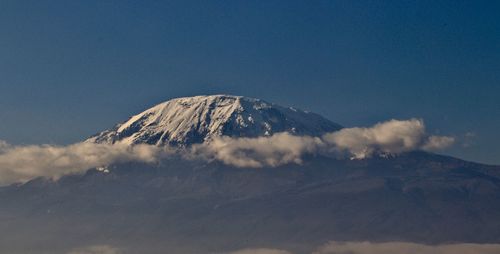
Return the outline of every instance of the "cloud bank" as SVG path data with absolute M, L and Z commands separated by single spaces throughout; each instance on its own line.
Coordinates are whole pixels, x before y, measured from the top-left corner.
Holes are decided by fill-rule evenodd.
M 3 185 L 18 182 L 25 182 L 37 177 L 45 177 L 53 179 L 57 179 L 64 175 L 69 174 L 81 173 L 91 168 L 105 166 L 114 163 L 128 162 L 133 161 L 150 162 L 154 162 L 171 153 L 169 149 L 146 145 L 129 146 L 117 144 L 118 145 L 110 145 L 86 143 L 79 143 L 67 146 L 36 145 L 24 146 L 12 146 L 2 142 L 0 145 L 0 185 Z
M 209 160 L 218 160 L 230 165 L 241 167 L 258 167 L 269 166 L 273 167 L 290 163 L 301 163 L 303 154 L 317 153 L 324 146 L 324 142 L 320 138 L 305 136 L 295 136 L 288 133 L 279 133 L 269 137 L 247 138 L 240 138 L 224 137 L 216 138 L 209 143 L 194 145 L 191 152 L 192 155 Z
M 257 249 L 245 249 L 232 252 L 226 254 L 290 254 L 292 253 L 284 250 L 274 249 L 263 248 L 259 248 Z
M 424 150 L 429 151 L 442 149 L 451 145 L 454 141 L 454 137 L 440 136 L 431 136 L 426 133 L 424 122 L 419 119 L 412 119 L 408 120 L 392 120 L 377 124 L 369 128 L 346 128 L 339 131 L 327 134 L 323 136 L 325 142 L 340 150 L 346 151 L 355 158 L 360 159 L 369 157 L 376 153 L 396 154 L 416 150 Z
M 112 246 L 106 245 L 92 245 L 94 246 L 90 246 L 79 248 L 77 248 L 68 252 L 67 254 L 119 254 L 123 252 L 118 248 Z
M 130 146 L 123 144 L 115 144 L 111 145 L 90 143 L 79 143 L 67 146 L 38 145 L 22 146 L 12 146 L 0 140 L 0 185 L 4 185 L 19 182 L 25 182 L 37 177 L 45 177 L 57 179 L 66 174 L 82 173 L 89 169 L 119 163 L 135 161 L 151 163 L 168 157 L 174 154 L 179 154 L 187 159 L 200 159 L 210 161 L 216 160 L 232 166 L 241 167 L 274 167 L 291 163 L 301 163 L 304 155 L 309 154 L 319 154 L 341 158 L 361 159 L 370 157 L 376 154 L 396 154 L 416 150 L 423 150 L 430 151 L 444 148 L 454 143 L 454 138 L 445 136 L 434 136 L 426 134 L 424 122 L 418 119 L 393 120 L 377 124 L 369 128 L 345 128 L 339 131 L 326 134 L 320 137 L 298 136 L 287 133 L 279 133 L 269 137 L 245 138 L 219 137 L 208 142 L 181 149 L 148 145 L 138 145 Z
M 333 241 L 318 248 L 310 254 L 495 254 L 500 253 L 500 244 L 484 244 L 462 243 L 435 245 L 430 245 L 408 242 L 383 242 L 379 243 L 367 242 L 341 242 Z M 230 254 L 293 254 L 293 253 L 285 250 L 273 249 L 258 248 L 254 249 L 246 249 L 228 253 Z
M 354 242 L 332 241 L 315 249 L 309 254 L 459 254 L 496 254 L 500 253 L 500 244 L 455 243 L 435 245 L 431 245 L 409 242 Z M 68 254 L 118 254 L 125 253 L 123 249 L 108 245 L 94 245 L 84 247 L 76 248 L 66 253 Z M 225 254 L 294 254 L 296 253 L 286 250 L 271 248 L 248 248 L 229 252 L 225 252 Z
M 433 151 L 445 148 L 453 144 L 455 138 L 446 136 L 433 136 L 426 133 L 425 126 L 422 120 L 418 119 L 409 120 L 393 120 L 377 124 L 369 128 L 345 128 L 335 132 L 325 134 L 321 137 L 297 136 L 287 133 L 280 133 L 269 137 L 247 138 L 238 138 L 224 137 L 216 138 L 212 142 L 193 146 L 194 153 L 208 159 L 218 160 L 230 165 L 241 167 L 250 167 L 277 166 L 290 163 L 301 163 L 303 154 L 314 154 L 318 153 L 338 157 L 348 156 L 352 159 L 361 159 L 368 158 L 376 154 L 397 154 L 417 150 Z
M 320 248 L 312 254 L 459 254 L 491 254 L 500 253 L 500 244 L 480 244 L 462 243 L 438 245 L 428 245 L 406 242 L 388 242 L 382 243 L 360 242 L 330 242 L 330 243 Z

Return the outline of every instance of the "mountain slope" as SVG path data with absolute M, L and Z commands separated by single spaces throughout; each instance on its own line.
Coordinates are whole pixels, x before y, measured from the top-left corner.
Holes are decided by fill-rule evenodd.
M 413 152 L 394 157 L 359 160 L 339 160 L 321 157 L 308 157 L 302 165 L 288 165 L 276 168 L 251 169 L 230 167 L 217 163 L 203 163 L 181 160 L 169 160 L 158 165 L 126 164 L 112 166 L 109 173 L 93 170 L 84 175 L 67 176 L 55 182 L 38 179 L 25 184 L 0 188 L 0 249 L 7 253 L 62 253 L 73 246 L 107 244 L 124 248 L 127 253 L 224 253 L 231 250 L 252 247 L 270 247 L 290 250 L 294 253 L 310 253 L 314 247 L 331 240 L 366 241 L 406 241 L 430 243 L 465 242 L 500 242 L 500 168 L 462 161 L 449 157 L 420 152 Z
M 105 131 L 88 139 L 87 142 L 108 143 L 122 142 L 128 144 L 135 144 L 142 143 L 160 145 L 168 144 L 181 145 L 186 145 L 205 142 L 216 136 L 249 137 L 266 136 L 281 132 L 288 132 L 300 135 L 318 136 L 327 132 L 338 130 L 342 127 L 316 114 L 292 108 L 287 108 L 257 99 L 238 96 L 222 95 L 213 95 L 211 96 L 199 96 L 173 99 L 155 106 L 143 112 L 132 117 L 127 121 L 110 130 Z

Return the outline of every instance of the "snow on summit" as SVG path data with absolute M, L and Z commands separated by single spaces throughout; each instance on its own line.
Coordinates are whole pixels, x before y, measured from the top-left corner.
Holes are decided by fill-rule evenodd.
M 104 143 L 149 144 L 162 145 L 166 144 L 177 145 L 186 145 L 206 142 L 217 136 L 248 137 L 269 136 L 279 132 L 287 132 L 299 135 L 319 136 L 325 133 L 338 130 L 341 126 L 324 118 L 319 115 L 294 108 L 287 108 L 258 99 L 228 95 L 210 95 L 179 98 L 173 99 L 157 105 L 132 117 L 114 128 L 100 133 L 90 138 L 86 142 Z

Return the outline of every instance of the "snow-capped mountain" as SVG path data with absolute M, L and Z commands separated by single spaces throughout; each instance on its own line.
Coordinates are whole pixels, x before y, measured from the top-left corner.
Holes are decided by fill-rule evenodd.
M 318 136 L 326 132 L 338 130 L 341 126 L 326 119 L 317 114 L 289 107 L 284 107 L 261 100 L 239 96 L 223 95 L 213 95 L 209 96 L 197 96 L 173 99 L 157 105 L 139 114 L 132 116 L 129 120 L 117 125 L 113 129 L 102 132 L 90 138 L 85 142 L 108 143 L 122 142 L 128 144 L 137 144 L 142 143 L 160 145 L 168 144 L 179 145 L 186 145 L 205 142 L 216 136 L 248 137 L 267 136 L 280 132 L 288 132 L 299 135 L 305 135 Z
M 321 155 L 305 156 L 300 164 L 284 164 L 278 167 L 246 168 L 235 167 L 216 161 L 195 160 L 182 156 L 167 157 L 157 163 L 119 162 L 90 170 L 83 174 L 66 175 L 57 180 L 37 178 L 25 183 L 0 187 L 0 253 L 66 253 L 75 247 L 108 244 L 119 247 L 126 253 L 184 253 L 188 254 L 229 253 L 237 249 L 269 247 L 289 250 L 293 253 L 316 253 L 316 247 L 330 241 L 405 241 L 433 244 L 456 242 L 479 243 L 500 243 L 500 167 L 484 165 L 421 151 L 415 151 L 392 156 L 350 160 Z M 262 136 L 284 131 L 315 136 L 342 128 L 318 115 L 249 98 L 223 95 L 173 99 L 138 114 L 112 129 L 90 138 L 86 142 L 136 144 L 140 143 L 189 145 L 198 142 L 209 142 L 211 138 L 223 135 L 247 137 Z M 63 154 L 60 159 L 65 161 L 69 155 Z

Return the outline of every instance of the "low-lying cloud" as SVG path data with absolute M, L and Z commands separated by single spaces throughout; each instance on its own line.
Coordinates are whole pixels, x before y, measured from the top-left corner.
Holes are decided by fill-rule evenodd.
M 393 120 L 377 124 L 369 128 L 345 128 L 338 131 L 326 134 L 320 137 L 297 136 L 287 133 L 279 133 L 270 137 L 244 138 L 221 137 L 215 139 L 211 142 L 193 146 L 194 153 L 209 159 L 222 161 L 227 164 L 239 167 L 250 167 L 277 166 L 290 163 L 301 163 L 303 154 L 313 154 L 318 153 L 338 157 L 348 156 L 352 159 L 361 159 L 368 158 L 376 154 L 397 154 L 417 150 L 433 151 L 445 148 L 454 143 L 454 138 L 446 136 L 433 136 L 426 133 L 425 126 L 422 120 L 416 119 L 408 120 Z
M 309 154 L 319 154 L 341 158 L 361 159 L 370 157 L 377 154 L 396 154 L 416 150 L 423 150 L 430 151 L 444 148 L 454 143 L 454 138 L 445 136 L 434 136 L 426 134 L 424 122 L 418 119 L 393 120 L 377 124 L 369 128 L 345 128 L 339 131 L 326 134 L 320 137 L 298 136 L 287 133 L 278 133 L 269 137 L 247 138 L 218 137 L 208 142 L 181 149 L 148 145 L 138 145 L 130 146 L 120 143 L 111 145 L 90 143 L 79 143 L 67 146 L 40 145 L 20 146 L 12 146 L 0 140 L 0 185 L 4 185 L 19 182 L 25 182 L 37 177 L 45 177 L 57 179 L 66 174 L 82 173 L 91 168 L 101 167 L 115 163 L 121 163 L 134 161 L 150 163 L 166 158 L 174 154 L 179 154 L 187 159 L 217 160 L 229 165 L 239 167 L 274 167 L 291 163 L 301 163 L 304 155 Z
M 86 143 L 79 143 L 67 146 L 38 145 L 22 146 L 12 146 L 2 142 L 0 145 L 0 185 L 3 185 L 18 182 L 25 182 L 37 177 L 44 177 L 57 179 L 64 175 L 69 174 L 81 173 L 91 168 L 99 167 L 117 163 L 134 161 L 149 162 L 155 162 L 171 152 L 169 149 L 146 145 L 127 146 L 119 144 L 113 145 Z
M 365 128 L 346 128 L 339 131 L 327 134 L 323 136 L 323 141 L 337 149 L 344 150 L 356 158 L 360 159 L 369 157 L 376 153 L 396 154 L 416 150 L 437 150 L 442 149 L 450 145 L 454 142 L 454 138 L 445 136 L 431 136 L 426 133 L 424 122 L 419 119 L 412 119 L 408 120 L 392 120 L 374 125 L 373 127 Z
M 118 248 L 113 246 L 107 245 L 91 245 L 93 246 L 89 246 L 77 248 L 70 251 L 66 254 L 120 254 L 123 252 Z
M 238 250 L 233 252 L 227 253 L 225 254 L 292 254 L 292 253 L 284 250 L 265 248 L 258 248 L 256 249 L 248 249 Z
M 247 138 L 241 138 L 223 137 L 217 138 L 208 143 L 196 145 L 192 146 L 192 155 L 210 160 L 218 160 L 230 165 L 241 167 L 258 167 L 269 166 L 273 167 L 290 163 L 301 163 L 303 154 L 309 154 L 318 152 L 324 146 L 324 142 L 320 138 L 307 136 L 297 136 L 286 133 L 279 133 L 269 137 Z
M 480 244 L 464 243 L 435 245 L 429 245 L 407 242 L 387 242 L 383 243 L 361 242 L 330 242 L 330 243 L 320 248 L 312 254 L 459 254 L 493 254 L 500 253 L 500 244 Z
M 373 242 L 343 242 L 333 241 L 318 248 L 310 254 L 495 254 L 500 253 L 500 244 L 486 244 L 460 243 L 436 245 L 430 245 L 408 242 L 381 242 L 377 243 Z M 257 248 L 255 249 L 246 249 L 228 253 L 231 254 L 296 254 L 286 250 L 273 249 Z
M 432 245 L 409 242 L 395 242 L 343 241 L 332 241 L 317 248 L 313 251 L 307 253 L 312 254 L 496 254 L 500 253 L 500 244 L 486 243 L 481 244 L 475 243 L 456 243 Z M 109 245 L 93 245 L 84 247 L 74 248 L 65 254 L 119 254 L 130 253 L 124 249 Z M 228 252 L 223 252 L 226 254 L 297 254 L 288 250 L 272 248 L 247 248 Z M 198 253 L 204 253 L 202 250 Z M 207 253 L 214 253 L 212 252 L 204 252 Z

